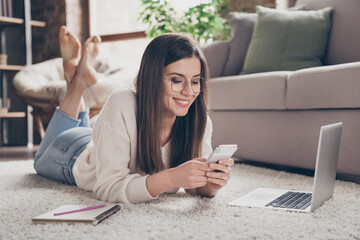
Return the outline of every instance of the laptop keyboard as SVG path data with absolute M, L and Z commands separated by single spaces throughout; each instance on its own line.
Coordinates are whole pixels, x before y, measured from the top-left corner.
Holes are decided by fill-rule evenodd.
M 281 208 L 294 209 L 298 209 L 305 210 L 309 205 L 310 207 L 312 194 L 310 193 L 293 192 L 289 191 L 274 200 L 266 205 L 266 207 L 274 207 Z

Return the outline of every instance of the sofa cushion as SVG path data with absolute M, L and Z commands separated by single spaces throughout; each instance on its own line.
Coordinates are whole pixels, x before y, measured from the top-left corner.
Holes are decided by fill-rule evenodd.
M 360 8 L 360 0 L 348 0 L 344 1 L 334 0 L 319 1 L 309 0 L 298 0 L 297 5 L 305 4 L 307 9 L 320 9 L 329 6 L 334 7 L 334 12 L 332 18 L 332 25 L 329 38 L 327 55 L 325 56 L 324 63 L 327 65 L 339 64 L 344 63 L 360 61 L 360 29 L 359 25 L 360 21 L 360 16 L 359 12 Z
M 360 108 L 360 83 L 359 79 L 360 73 L 360 62 L 356 62 L 354 63 L 341 64 L 330 66 L 325 66 L 300 70 L 294 72 L 288 79 L 288 87 L 286 97 L 286 107 L 289 109 L 319 109 L 354 108 Z
M 225 41 L 217 41 L 202 47 L 202 50 L 205 57 L 206 58 L 210 73 L 210 77 L 217 77 L 222 76 L 224 71 L 224 67 L 228 57 L 229 47 L 229 42 Z
M 232 37 L 229 43 L 229 52 L 226 64 L 224 68 L 223 76 L 238 75 L 242 71 L 246 55 L 250 42 L 254 27 L 257 17 L 257 13 L 250 13 L 230 12 L 228 15 L 228 22 L 231 28 Z M 305 5 L 299 4 L 297 6 L 287 9 L 290 11 L 298 11 L 306 9 Z
M 290 72 L 271 72 L 269 73 L 263 73 L 244 75 L 230 76 L 210 79 L 210 108 L 213 110 L 285 110 L 285 103 L 286 81 Z
M 258 18 L 254 30 L 246 57 L 242 74 L 261 72 L 289 70 L 287 71 L 323 65 L 321 61 L 324 56 L 330 28 L 331 24 L 331 14 L 333 9 L 329 7 L 321 10 L 307 11 L 287 11 L 271 9 L 257 6 Z
M 248 13 L 230 12 L 228 15 L 228 22 L 231 28 L 232 37 L 229 43 L 229 52 L 227 61 L 224 70 L 223 75 L 225 76 L 238 75 L 242 70 L 246 55 L 253 31 L 254 27 L 257 17 L 257 13 Z

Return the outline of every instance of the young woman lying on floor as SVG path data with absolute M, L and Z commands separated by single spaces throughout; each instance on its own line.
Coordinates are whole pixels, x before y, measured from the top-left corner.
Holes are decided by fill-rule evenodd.
M 152 40 L 145 50 L 137 77 L 135 91 L 130 89 L 118 89 L 113 92 L 104 106 L 92 130 L 89 126 L 89 116 L 82 97 L 85 90 L 98 82 L 92 65 L 98 53 L 98 46 L 101 40 L 98 36 L 91 37 L 82 45 L 64 26 L 60 28 L 59 37 L 67 88 L 66 96 L 52 117 L 34 160 L 34 167 L 38 174 L 52 179 L 70 184 L 95 193 L 99 199 L 110 202 L 137 203 L 151 200 L 163 193 L 176 193 L 180 187 L 202 196 L 213 197 L 220 189 L 226 185 L 230 177 L 232 159 L 222 159 L 217 163 L 205 164 L 206 158 L 212 151 L 211 142 L 212 127 L 210 119 L 207 115 L 208 74 L 207 63 L 196 42 L 187 36 L 179 34 L 164 34 Z

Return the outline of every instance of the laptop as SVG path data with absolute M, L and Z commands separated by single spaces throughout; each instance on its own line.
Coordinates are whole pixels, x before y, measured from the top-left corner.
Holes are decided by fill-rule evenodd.
M 305 212 L 312 212 L 319 207 L 326 201 L 331 198 L 333 194 L 335 181 L 342 129 L 342 123 L 341 122 L 329 125 L 322 126 L 320 132 L 316 162 L 315 174 L 312 192 L 296 191 L 278 189 L 268 188 L 258 188 L 239 198 L 233 201 L 228 203 L 228 205 L 235 206 L 260 207 L 265 208 Z

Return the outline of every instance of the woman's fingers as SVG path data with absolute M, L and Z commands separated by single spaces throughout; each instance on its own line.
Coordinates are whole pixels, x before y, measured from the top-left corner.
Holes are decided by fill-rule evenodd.
M 195 172 L 194 170 L 194 175 L 199 176 L 206 176 L 206 173 L 209 171 L 196 170 Z
M 207 172 L 206 175 L 209 179 L 212 178 L 228 181 L 230 178 L 230 173 L 222 172 L 210 171 L 212 172 Z
M 225 165 L 228 166 L 232 166 L 234 164 L 234 160 L 230 158 L 231 159 L 223 159 L 219 160 L 219 164 Z
M 190 187 L 193 188 L 201 187 L 205 185 L 206 185 L 206 184 L 208 180 L 208 178 L 204 175 L 202 176 L 192 176 L 190 182 L 191 182 Z
M 189 161 L 190 167 L 190 168 L 199 170 L 204 171 L 211 171 L 211 170 L 208 165 L 209 164 L 207 164 L 203 161 L 201 160 L 205 160 L 207 159 L 203 159 L 199 158 L 200 159 L 194 159 Z
M 227 184 L 227 181 L 225 180 L 214 178 L 209 178 L 208 181 L 212 183 L 220 186 L 223 187 Z
M 227 183 L 230 178 L 231 170 L 230 165 L 231 167 L 234 163 L 235 162 L 231 159 L 222 159 L 217 163 L 213 163 L 209 164 L 209 167 L 213 170 L 206 173 L 207 178 L 208 176 L 208 181 L 221 187 L 224 187 Z
M 231 171 L 230 165 L 231 167 L 234 163 L 233 159 L 222 159 L 217 163 L 210 163 L 209 166 L 212 170 L 216 170 L 228 173 L 232 172 Z
M 229 166 L 225 165 L 218 164 L 214 163 L 210 163 L 212 164 L 209 164 L 209 167 L 213 170 L 221 171 L 226 173 L 230 173 L 231 172 L 231 168 Z
M 206 158 L 194 158 L 193 160 L 199 161 L 202 162 L 206 162 Z
M 186 163 L 188 167 L 188 173 L 189 173 L 187 182 L 189 182 L 189 188 L 193 188 L 205 186 L 207 182 L 213 183 L 215 188 L 216 185 L 220 187 L 224 187 L 227 183 L 230 178 L 231 168 L 230 168 L 235 162 L 231 159 L 222 159 L 217 163 L 205 164 L 206 159 L 202 158 L 195 158 Z

